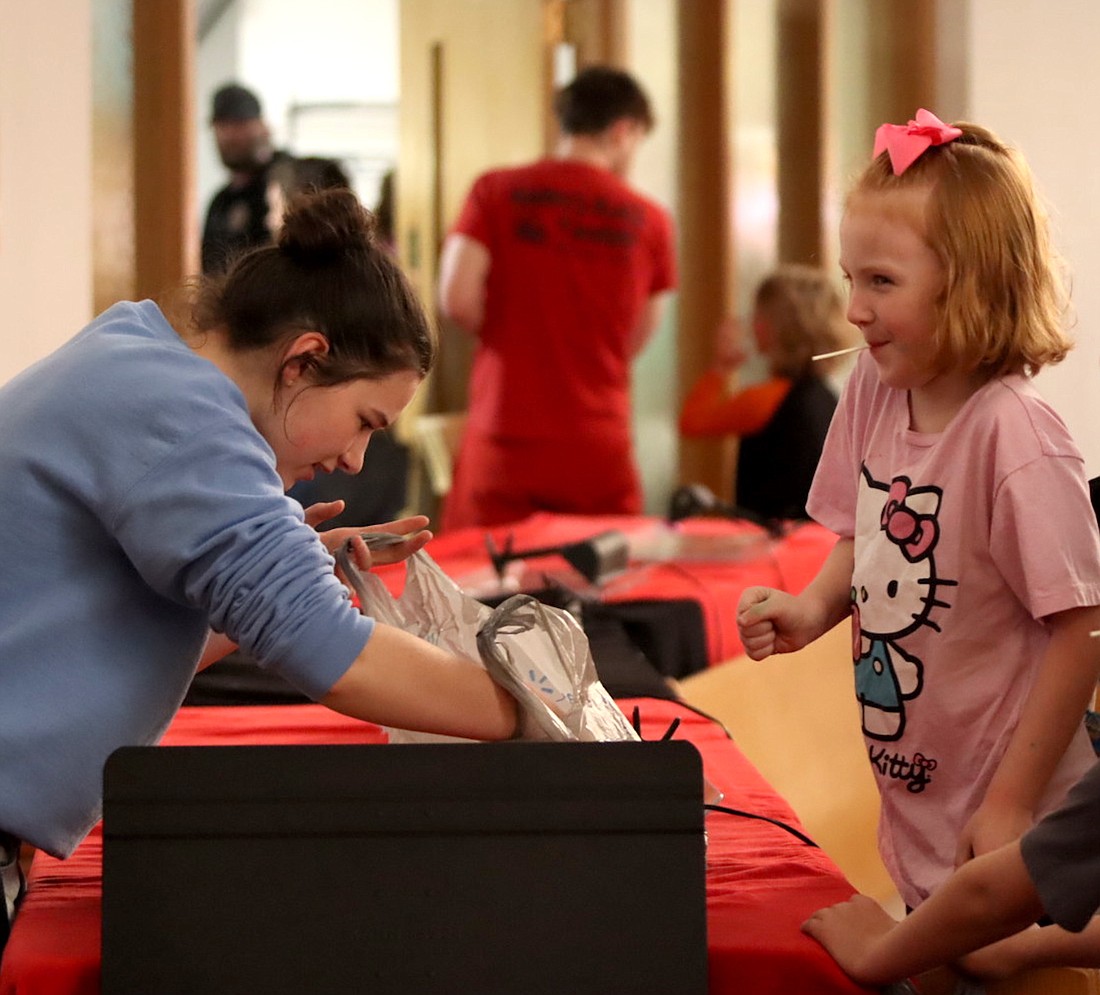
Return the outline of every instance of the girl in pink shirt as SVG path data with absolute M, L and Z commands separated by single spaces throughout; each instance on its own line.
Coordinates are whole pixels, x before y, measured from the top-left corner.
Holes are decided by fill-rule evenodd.
M 879 841 L 883 859 L 908 906 L 921 904 L 956 865 L 1014 839 L 1054 806 L 1095 759 L 1082 720 L 1097 680 L 1098 651 L 1089 631 L 1100 627 L 1100 548 L 1081 457 L 1061 420 L 1032 387 L 1030 376 L 1063 358 L 1072 345 L 1062 330 L 1063 297 L 1043 216 L 1025 162 L 987 130 L 965 122 L 949 127 L 923 109 L 907 126 L 883 125 L 876 137 L 875 156 L 848 197 L 840 231 L 841 265 L 850 288 L 848 316 L 868 344 L 840 399 L 808 502 L 809 515 L 839 534 L 837 545 L 813 582 L 798 596 L 756 586 L 743 592 L 737 620 L 747 653 L 754 659 L 801 648 L 851 614 L 856 691 L 869 759 L 882 796 Z

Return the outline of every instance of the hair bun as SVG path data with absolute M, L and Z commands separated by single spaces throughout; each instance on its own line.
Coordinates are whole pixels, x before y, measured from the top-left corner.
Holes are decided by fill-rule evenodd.
M 277 246 L 297 262 L 308 265 L 329 262 L 349 252 L 368 248 L 375 240 L 375 219 L 351 190 L 337 188 L 297 195 L 289 203 L 277 241 Z

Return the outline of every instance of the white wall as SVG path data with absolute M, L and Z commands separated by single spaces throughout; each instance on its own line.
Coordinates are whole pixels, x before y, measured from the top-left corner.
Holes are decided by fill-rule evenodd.
M 3 303 L 2 347 L 0 351 L 0 384 L 69 338 L 92 316 L 92 0 L 0 0 L 0 299 Z
M 310 0 L 308 16 L 303 15 L 302 0 L 246 0 L 242 22 L 240 64 L 245 77 L 264 81 L 265 104 L 271 109 L 273 124 L 282 120 L 290 103 L 358 99 L 394 103 L 398 95 L 398 21 L 397 0 Z
M 1100 475 L 1100 280 L 1100 127 L 1096 97 L 1100 95 L 1100 5 L 1092 0 L 969 0 L 969 68 L 965 116 L 990 128 L 1025 154 L 1052 209 L 1055 238 L 1072 271 L 1077 346 L 1065 362 L 1040 374 L 1036 382 L 1041 393 L 1061 412 L 1084 454 L 1088 476 Z

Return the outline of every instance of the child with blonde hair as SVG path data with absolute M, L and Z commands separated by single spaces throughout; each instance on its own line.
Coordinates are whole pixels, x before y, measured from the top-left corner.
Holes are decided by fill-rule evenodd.
M 875 157 L 849 193 L 840 230 L 840 263 L 849 287 L 848 316 L 868 345 L 844 389 L 811 491 L 807 510 L 840 538 L 816 578 L 797 596 L 757 586 L 742 593 L 737 622 L 747 653 L 755 659 L 800 648 L 852 616 L 854 676 L 867 752 L 882 798 L 879 841 L 883 859 L 908 907 L 918 907 L 961 863 L 1015 839 L 1057 804 L 1095 759 L 1082 721 L 1097 681 L 1098 647 L 1089 632 L 1100 627 L 1100 549 L 1081 456 L 1061 419 L 1032 387 L 1031 376 L 1062 359 L 1072 346 L 1062 329 L 1064 303 L 1046 221 L 1023 159 L 984 128 L 964 122 L 948 126 L 924 109 L 906 126 L 883 125 L 876 136 Z
M 757 350 L 768 362 L 768 378 L 732 393 L 728 389 L 729 376 L 747 360 L 738 323 L 727 319 L 717 331 L 713 366 L 700 377 L 685 400 L 680 419 L 680 432 L 687 437 L 734 435 L 740 437 L 734 493 L 736 507 L 769 519 L 805 519 L 805 503 L 837 399 L 825 376 L 833 369 L 834 359 L 815 363 L 814 354 L 833 352 L 852 339 L 853 330 L 845 318 L 842 297 L 822 268 L 786 263 L 764 278 L 756 289 L 751 323 Z

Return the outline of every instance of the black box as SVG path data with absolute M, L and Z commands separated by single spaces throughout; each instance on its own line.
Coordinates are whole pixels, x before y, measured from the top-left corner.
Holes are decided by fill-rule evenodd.
M 706 992 L 705 856 L 701 760 L 691 743 L 540 743 L 122 748 L 112 755 L 105 768 L 102 995 L 222 995 L 336 995 L 580 995 Z

